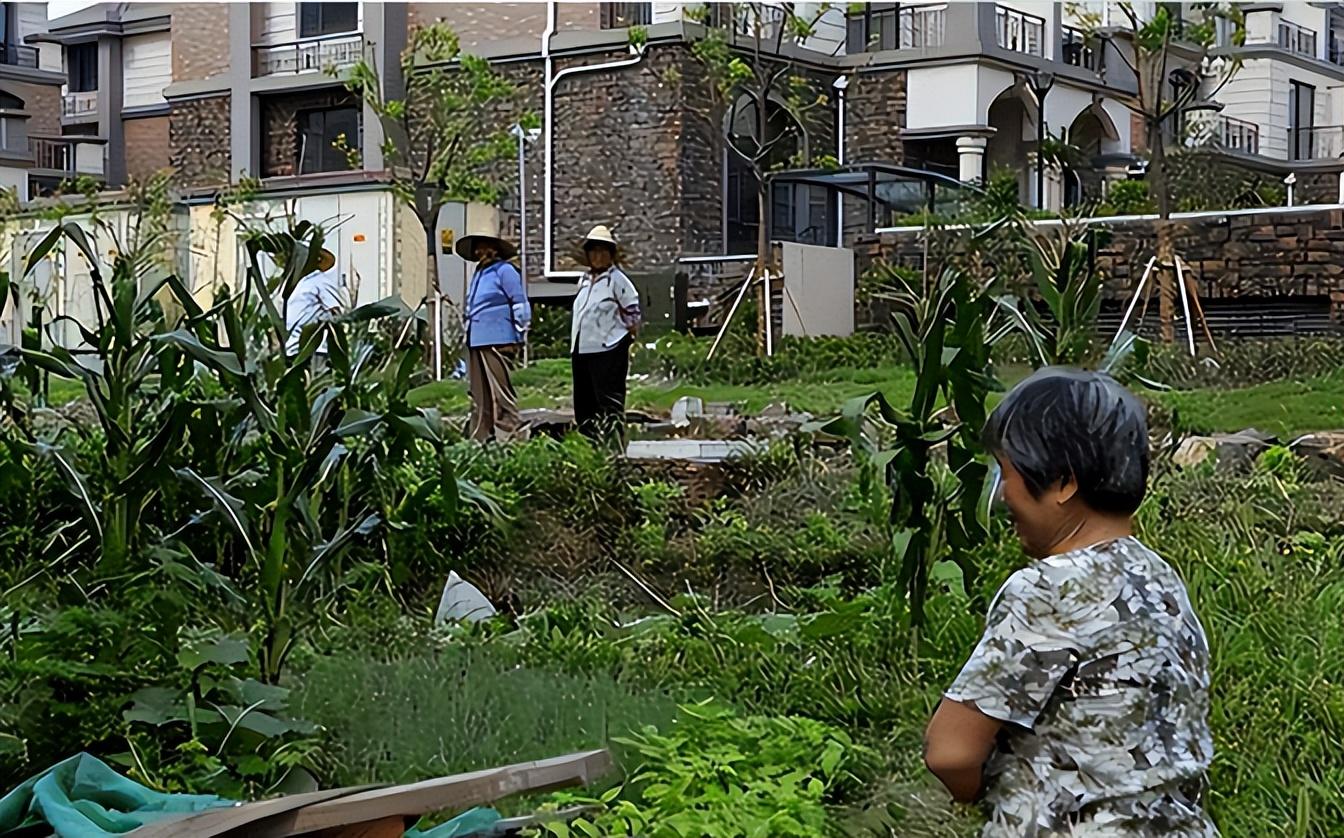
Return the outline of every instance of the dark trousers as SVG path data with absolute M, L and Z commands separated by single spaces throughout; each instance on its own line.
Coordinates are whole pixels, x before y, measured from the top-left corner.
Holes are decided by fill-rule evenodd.
M 628 337 L 611 349 L 596 353 L 571 355 L 574 393 L 574 407 L 576 424 L 580 432 L 592 438 L 597 438 L 613 430 L 620 431 L 624 420 L 627 376 L 629 365 L 629 349 L 632 339 Z

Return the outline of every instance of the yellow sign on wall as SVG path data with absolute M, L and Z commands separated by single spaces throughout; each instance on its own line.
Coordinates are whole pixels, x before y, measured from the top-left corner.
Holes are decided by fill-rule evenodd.
M 455 237 L 454 231 L 450 228 L 444 228 L 440 233 L 441 251 L 446 254 L 451 254 L 453 250 L 453 246 Z

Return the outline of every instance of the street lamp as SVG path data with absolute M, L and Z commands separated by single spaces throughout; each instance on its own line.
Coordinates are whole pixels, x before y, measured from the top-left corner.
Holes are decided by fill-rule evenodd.
M 1038 105 L 1037 126 L 1037 176 L 1036 180 L 1037 192 L 1037 209 L 1044 209 L 1044 166 L 1043 151 L 1046 134 L 1045 112 L 1044 108 L 1045 98 L 1055 82 L 1055 73 L 1043 70 L 1036 70 L 1026 76 L 1029 85 L 1036 99 Z
M 520 265 L 523 282 L 527 283 L 527 253 L 526 192 L 525 165 L 525 144 L 536 140 L 540 135 L 540 128 L 525 129 L 519 124 L 514 124 L 510 129 L 510 133 L 518 139 L 517 161 L 518 165 L 518 189 L 520 218 L 519 239 Z

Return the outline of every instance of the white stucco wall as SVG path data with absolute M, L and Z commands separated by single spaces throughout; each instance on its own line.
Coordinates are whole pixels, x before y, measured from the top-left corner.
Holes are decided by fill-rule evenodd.
M 949 126 L 982 124 L 989 103 L 998 94 L 996 90 L 985 102 L 979 92 L 979 67 L 969 63 L 949 66 L 911 67 L 907 77 L 907 103 L 906 128 L 913 130 Z
M 1344 125 L 1344 83 L 1334 77 L 1304 69 L 1288 62 L 1272 59 L 1249 59 L 1217 97 L 1224 104 L 1223 115 L 1253 123 L 1260 127 L 1260 154 L 1281 159 L 1287 158 L 1291 81 L 1313 85 L 1316 89 L 1314 113 L 1315 125 L 1320 128 Z

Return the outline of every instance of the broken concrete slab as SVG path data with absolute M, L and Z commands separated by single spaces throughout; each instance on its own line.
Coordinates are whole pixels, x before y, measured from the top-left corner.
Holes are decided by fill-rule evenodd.
M 1237 433 L 1187 437 L 1182 440 L 1172 459 L 1176 465 L 1187 468 L 1201 464 L 1211 457 L 1220 469 L 1235 469 L 1250 466 L 1259 455 L 1278 442 L 1275 436 L 1250 428 Z
M 682 460 L 703 463 L 721 462 L 758 452 L 761 447 L 746 440 L 670 439 L 666 440 L 638 440 L 629 442 L 625 455 L 631 460 Z

